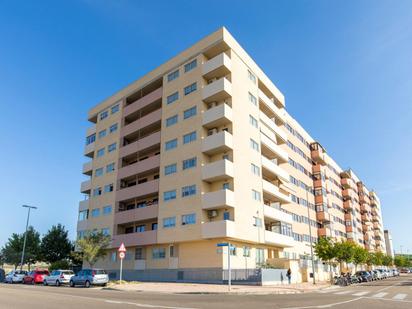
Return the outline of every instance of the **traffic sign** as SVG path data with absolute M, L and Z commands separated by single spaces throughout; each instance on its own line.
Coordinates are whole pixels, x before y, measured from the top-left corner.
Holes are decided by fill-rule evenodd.
M 120 248 L 119 246 L 118 252 L 123 252 L 123 253 L 127 251 L 125 247 L 124 243 L 121 243 Z
M 218 242 L 217 247 L 224 247 L 228 246 L 228 243 L 219 243 Z
M 119 252 L 119 257 L 120 259 L 124 259 L 125 257 L 125 252 Z

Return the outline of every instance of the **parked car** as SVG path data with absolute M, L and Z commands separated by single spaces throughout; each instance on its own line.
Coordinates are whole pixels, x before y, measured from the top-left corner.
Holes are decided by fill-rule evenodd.
M 6 275 L 4 282 L 13 284 L 14 283 L 22 283 L 23 281 L 24 276 L 27 275 L 27 271 L 13 270 Z
M 360 277 L 362 282 L 368 282 L 372 281 L 373 277 L 372 276 L 369 272 L 365 271 L 357 271 L 355 275 L 359 277 Z
M 29 272 L 25 277 L 24 275 L 23 282 L 25 284 L 30 284 L 43 283 L 44 281 L 44 277 L 49 275 L 49 274 L 48 270 L 36 270 Z
M 104 286 L 108 283 L 109 279 L 108 275 L 105 270 L 101 269 L 83 269 L 70 279 L 70 285 L 71 287 L 75 287 L 77 285 L 82 285 L 88 288 L 92 285 L 100 285 Z
M 410 273 L 410 270 L 406 268 L 402 268 L 400 271 L 400 273 Z
M 47 286 L 48 285 L 52 285 L 59 286 L 65 284 L 69 284 L 70 280 L 74 275 L 74 272 L 70 270 L 55 270 L 49 275 L 44 277 L 44 279 L 43 284 Z
M 373 280 L 382 280 L 382 276 L 380 272 L 376 270 L 372 270 L 371 273 L 373 277 Z
M 4 282 L 5 278 L 5 273 L 4 269 L 1 269 L 0 267 L 0 282 Z
M 396 269 L 392 269 L 393 276 L 396 276 L 394 277 L 399 276 L 400 276 L 400 274 L 398 270 Z
M 381 274 L 383 279 L 386 279 L 388 276 L 385 270 L 381 269 L 377 269 L 377 272 L 378 270 Z

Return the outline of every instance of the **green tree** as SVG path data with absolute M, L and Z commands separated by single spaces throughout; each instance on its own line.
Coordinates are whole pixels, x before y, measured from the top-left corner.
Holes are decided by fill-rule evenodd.
M 79 250 L 78 253 L 82 255 L 84 261 L 86 261 L 92 268 L 96 262 L 107 254 L 106 250 L 110 243 L 111 237 L 107 236 L 100 232 L 96 233 L 91 233 L 81 239 L 77 240 L 76 244 Z
M 393 264 L 393 258 L 391 256 L 385 255 L 384 254 L 382 265 L 387 266 L 392 266 Z
M 376 253 L 372 253 L 373 259 L 372 257 L 373 265 L 379 266 L 383 265 L 384 255 L 382 252 L 374 252 Z
M 336 260 L 339 262 L 341 271 L 343 270 L 343 263 L 349 263 L 353 261 L 354 255 L 354 251 L 356 246 L 353 242 L 349 241 L 341 241 L 343 242 L 338 242 L 334 244 L 334 249 L 336 253 Z
M 42 239 L 41 244 L 41 254 L 42 258 L 45 262 L 52 263 L 59 261 L 69 259 L 72 248 L 72 245 L 68 237 L 68 231 L 60 224 L 56 225 L 53 225 L 50 230 L 46 233 Z
M 353 262 L 355 265 L 355 270 L 357 270 L 358 265 L 366 263 L 368 256 L 368 251 L 364 248 L 358 245 L 356 245 L 353 249 Z
M 331 264 L 336 255 L 336 252 L 334 246 L 333 240 L 329 237 L 320 237 L 316 243 L 314 245 L 314 249 L 316 256 L 317 256 L 328 265 L 329 265 L 329 269 L 331 280 L 332 278 L 332 266 Z
M 398 255 L 396 255 L 394 259 L 394 264 L 398 267 L 411 267 L 411 263 L 409 259 L 404 256 Z

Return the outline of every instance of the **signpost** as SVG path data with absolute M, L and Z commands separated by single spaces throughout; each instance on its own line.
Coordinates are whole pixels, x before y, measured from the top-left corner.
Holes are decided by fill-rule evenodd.
M 219 243 L 218 242 L 217 247 L 228 247 L 228 281 L 228 291 L 231 291 L 231 266 L 230 251 L 233 247 L 234 248 L 230 243 Z
M 118 250 L 119 254 L 120 262 L 120 285 L 122 281 L 122 279 L 123 260 L 125 257 L 126 251 L 127 251 L 125 247 L 124 243 L 121 243 L 121 244 Z

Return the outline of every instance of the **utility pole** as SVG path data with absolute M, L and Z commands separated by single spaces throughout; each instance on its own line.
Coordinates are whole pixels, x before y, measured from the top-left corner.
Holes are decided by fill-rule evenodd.
M 312 190 L 312 188 L 306 185 L 305 184 L 306 196 L 307 205 L 308 219 L 309 228 L 310 244 L 311 257 L 312 265 L 313 282 L 314 286 L 316 284 L 315 273 L 315 267 L 313 250 L 312 233 L 311 223 L 310 214 L 309 204 L 308 191 L 309 189 Z
M 31 209 L 37 209 L 37 207 L 33 206 L 26 205 L 22 205 L 22 207 L 27 208 L 28 208 L 28 212 L 26 224 L 26 228 L 25 233 L 23 247 L 20 266 L 20 271 L 22 271 L 23 264 L 24 260 L 25 250 L 27 238 L 27 234 L 29 222 L 30 214 Z

